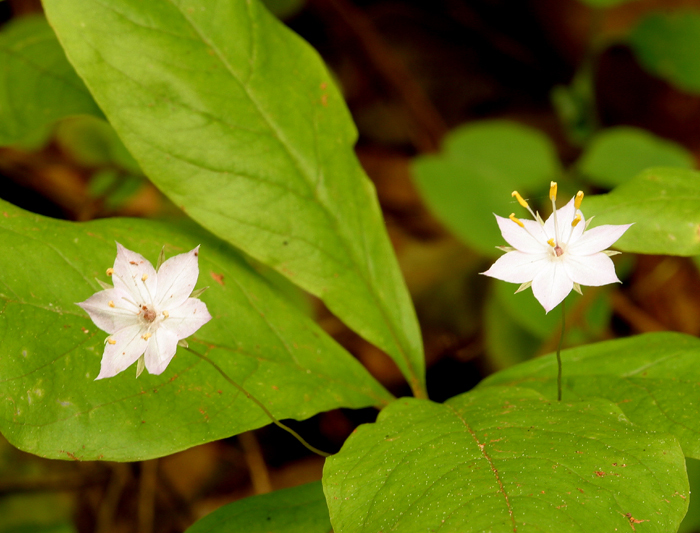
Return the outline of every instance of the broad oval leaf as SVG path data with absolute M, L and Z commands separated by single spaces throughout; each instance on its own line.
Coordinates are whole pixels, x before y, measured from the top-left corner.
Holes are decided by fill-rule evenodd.
M 700 13 L 694 10 L 678 10 L 670 13 L 658 12 L 650 14 L 639 22 L 628 37 L 629 43 L 640 62 L 648 71 L 669 81 L 681 89 L 695 93 L 700 93 L 700 58 L 697 51 L 700 47 Z
M 559 174 L 560 168 L 552 143 L 544 134 L 536 130 L 513 122 L 494 120 L 469 124 L 453 131 L 447 137 L 441 154 L 423 156 L 416 159 L 413 166 L 413 173 L 418 187 L 430 208 L 441 221 L 462 240 L 482 253 L 492 256 L 500 255 L 495 247 L 504 241 L 493 218 L 494 212 L 505 216 L 515 208 L 511 194 L 514 189 L 524 193 L 541 189 Z
M 697 415 L 700 410 L 700 339 L 677 333 L 662 332 L 593 344 L 563 351 L 561 355 L 563 364 L 563 397 L 570 400 L 594 397 L 606 398 L 616 403 L 632 422 L 649 430 L 673 433 L 681 444 L 686 455 L 700 460 L 700 420 Z M 480 383 L 479 387 L 498 386 L 522 386 L 535 389 L 550 398 L 556 398 L 556 384 L 557 366 L 554 354 L 515 366 L 492 375 Z
M 101 289 L 93 278 L 108 280 L 104 270 L 115 262 L 116 240 L 155 262 L 163 245 L 168 256 L 200 246 L 200 285 L 211 286 L 202 297 L 214 318 L 189 339 L 189 346 L 213 360 L 234 380 L 264 404 L 278 418 L 303 419 L 321 411 L 339 407 L 359 407 L 386 403 L 391 396 L 347 353 L 260 276 L 230 246 L 193 225 L 130 219 L 108 219 L 81 224 L 46 219 L 0 202 L 0 396 L 3 400 L 0 412 L 0 431 L 16 447 L 44 457 L 69 459 L 140 460 L 163 455 L 268 424 L 271 420 L 254 404 L 225 381 L 210 365 L 181 348 L 162 376 L 144 374 L 137 380 L 135 365 L 115 377 L 96 381 L 106 336 L 76 304 Z
M 405 533 L 436 531 L 468 533 L 507 533 L 583 531 L 589 533 L 627 531 L 631 525 L 643 524 L 643 531 L 662 533 L 676 531 L 688 505 L 688 484 L 682 450 L 672 435 L 648 432 L 629 423 L 615 404 L 603 400 L 569 403 L 551 401 L 528 389 L 492 387 L 458 396 L 441 405 L 424 400 L 400 399 L 383 409 L 375 424 L 361 426 L 346 442 L 341 451 L 327 460 L 324 470 L 324 488 L 335 533 L 398 531 Z
M 332 533 L 328 510 L 325 500 L 321 481 L 247 498 L 226 505 L 209 514 L 189 528 L 185 533 L 229 533 L 234 532 L 257 533 Z
M 12 144 L 22 140 L 58 119 L 69 115 L 86 114 L 101 116 L 101 112 L 89 92 L 68 61 L 54 33 L 43 16 L 31 16 L 16 19 L 7 24 L 0 32 L 0 145 Z
M 683 169 L 665 168 L 653 168 L 646 171 L 607 194 L 586 198 L 582 208 L 588 218 L 595 216 L 595 225 L 635 223 L 613 246 L 617 249 L 628 252 L 690 256 L 700 254 L 700 172 Z
M 424 366 L 422 344 L 415 314 L 386 232 L 374 190 L 351 149 L 358 135 L 341 95 L 315 51 L 268 12 L 258 0 L 223 2 L 212 0 L 46 0 L 43 6 L 68 56 L 124 142 L 151 180 L 198 223 L 273 268 L 321 299 L 339 317 L 362 336 L 389 354 L 397 363 L 417 395 L 424 395 Z
M 577 163 L 577 168 L 593 184 L 607 188 L 613 188 L 630 180 L 648 168 L 661 166 L 691 169 L 695 167 L 693 155 L 681 145 L 654 135 L 644 130 L 630 127 L 615 127 L 603 130 L 592 139 Z

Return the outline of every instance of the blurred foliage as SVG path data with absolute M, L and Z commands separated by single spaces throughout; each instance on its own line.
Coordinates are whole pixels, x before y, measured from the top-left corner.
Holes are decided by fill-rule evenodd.
M 700 93 L 700 39 L 700 11 L 677 11 L 668 13 L 661 12 L 648 15 L 634 28 L 629 37 L 629 42 L 643 66 L 652 73 L 665 79 L 682 89 L 694 93 Z
M 263 0 L 263 2 L 268 9 L 276 16 L 282 19 L 288 18 L 294 15 L 303 9 L 306 0 Z
M 592 138 L 577 164 L 577 169 L 591 184 L 607 189 L 611 189 L 628 181 L 650 167 L 675 167 L 691 169 L 695 166 L 693 155 L 679 144 L 658 137 L 644 130 L 622 126 L 602 130 Z
M 525 196 L 530 192 L 538 192 L 549 185 L 549 181 L 557 178 L 561 171 L 555 151 L 548 137 L 532 128 L 508 121 L 483 121 L 461 127 L 453 131 L 445 138 L 442 154 L 421 156 L 414 161 L 413 170 L 416 182 L 427 203 L 439 219 L 466 243 L 487 256 L 499 255 L 495 247 L 503 242 L 493 216 L 493 212 L 507 217 L 507 211 L 513 211 L 515 202 L 510 195 L 516 188 Z

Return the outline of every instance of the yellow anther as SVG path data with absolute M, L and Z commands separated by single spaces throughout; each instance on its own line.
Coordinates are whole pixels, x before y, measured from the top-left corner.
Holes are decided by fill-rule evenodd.
M 111 299 L 108 303 L 109 307 L 114 308 L 115 306 L 114 302 Z
M 553 181 L 551 182 L 550 183 L 550 191 L 549 196 L 551 201 L 556 201 L 557 191 L 557 183 Z
M 547 242 L 551 247 L 555 248 L 556 246 L 555 240 L 550 238 Z
M 147 274 L 143 274 L 142 278 L 141 278 L 144 283 L 148 278 L 148 275 Z
M 166 318 L 170 317 L 169 316 L 169 312 L 167 310 L 163 310 L 165 311 L 162 311 L 163 316 Z
M 140 337 L 144 340 L 148 340 L 152 335 L 151 333 L 146 333 Z
M 514 213 L 511 213 L 509 217 L 509 219 L 516 223 L 518 225 L 522 228 L 524 228 L 524 224 L 517 218 L 515 217 Z
M 582 219 L 581 214 L 577 212 L 571 224 L 572 227 L 575 227 Z
M 513 191 L 511 195 L 513 197 L 515 197 L 519 204 L 523 207 L 527 209 L 530 206 L 528 204 L 517 191 Z
M 575 198 L 575 209 L 580 209 L 584 195 L 583 191 L 578 191 Z
M 107 341 L 110 345 L 114 345 L 116 344 L 116 340 L 112 339 L 113 338 L 108 338 Z
M 108 268 L 106 271 L 106 275 L 108 276 L 112 276 L 114 272 L 114 269 L 112 268 Z

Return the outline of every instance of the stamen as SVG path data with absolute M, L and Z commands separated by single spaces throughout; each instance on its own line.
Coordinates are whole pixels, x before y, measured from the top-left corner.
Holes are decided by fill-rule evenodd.
M 170 317 L 169 316 L 169 312 L 167 310 L 163 310 L 165 311 L 162 311 L 163 316 L 166 318 Z
M 511 213 L 509 217 L 509 219 L 516 223 L 518 225 L 522 228 L 524 228 L 524 224 L 520 220 L 515 217 L 514 213 Z
M 550 185 L 550 191 L 549 196 L 552 203 L 552 216 L 554 221 L 555 231 L 555 240 L 558 242 L 560 238 L 560 234 L 558 229 L 557 210 L 556 205 L 557 187 L 557 183 L 551 180 Z
M 580 209 L 584 195 L 583 191 L 578 191 L 575 198 L 575 208 L 576 210 Z
M 149 332 L 145 334 L 140 337 L 144 340 L 147 340 L 153 335 Z
M 142 278 L 141 279 L 144 283 L 148 278 L 148 274 L 143 274 Z
M 109 307 L 114 308 L 115 306 L 114 302 L 111 299 L 108 303 Z
M 108 268 L 106 271 L 106 275 L 111 277 L 114 273 L 114 269 L 112 268 Z
M 581 214 L 577 212 L 572 222 L 571 223 L 572 228 L 576 226 L 582 219 Z
M 517 191 L 513 191 L 511 195 L 513 197 L 515 197 L 519 204 L 523 207 L 527 209 L 529 209 L 529 205 L 522 197 Z
M 110 345 L 115 345 L 117 341 L 111 338 L 108 338 L 107 341 Z
M 550 191 L 549 195 L 550 199 L 554 202 L 556 201 L 557 191 L 557 183 L 551 180 L 550 185 Z
M 552 248 L 554 248 L 556 247 L 556 243 L 555 243 L 554 239 L 550 238 L 547 242 Z

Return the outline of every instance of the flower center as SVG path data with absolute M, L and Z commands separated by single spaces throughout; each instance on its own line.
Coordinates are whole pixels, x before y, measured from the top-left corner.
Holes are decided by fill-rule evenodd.
M 147 322 L 152 323 L 155 319 L 157 315 L 157 313 L 150 307 L 146 305 L 142 305 L 143 315 L 144 320 Z
M 557 244 L 554 248 L 554 251 L 557 257 L 561 256 L 564 252 L 564 250 L 558 245 Z

